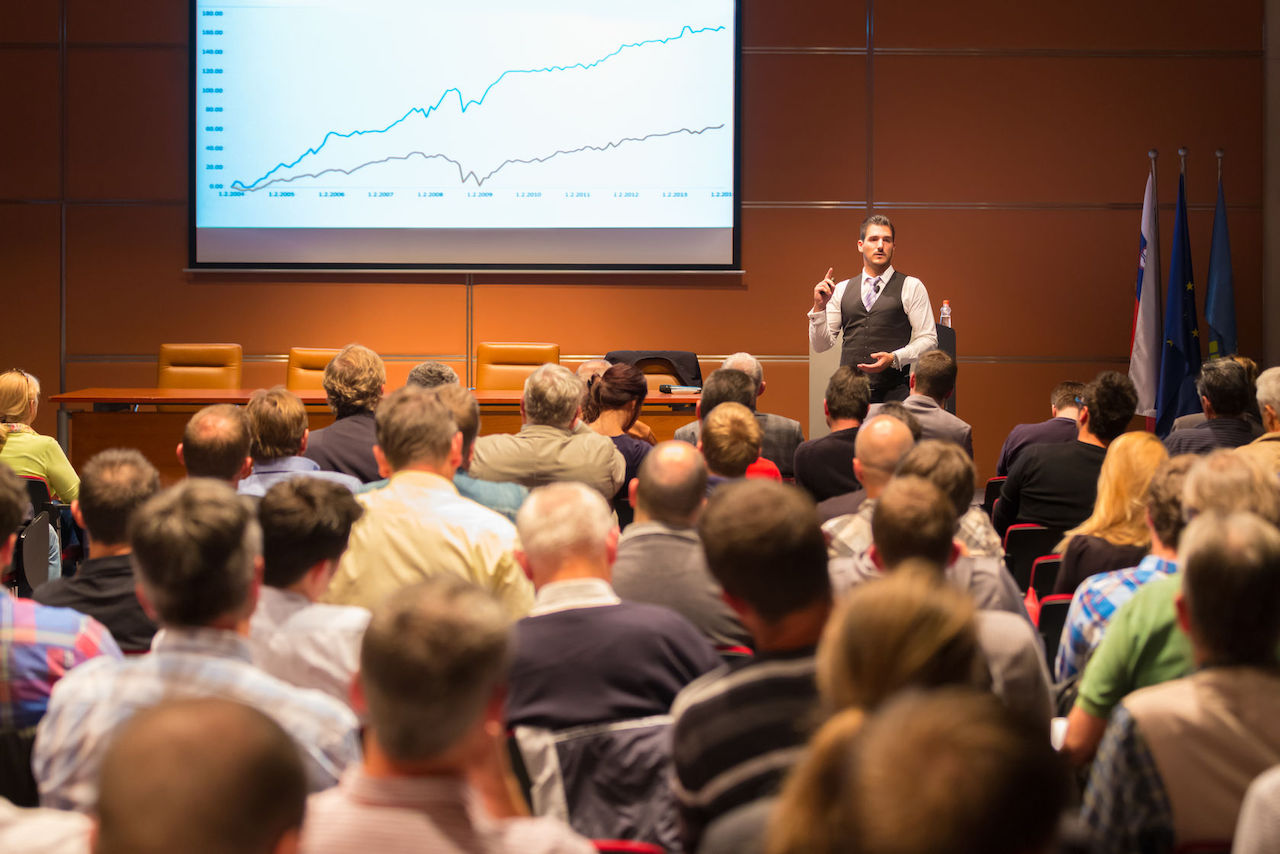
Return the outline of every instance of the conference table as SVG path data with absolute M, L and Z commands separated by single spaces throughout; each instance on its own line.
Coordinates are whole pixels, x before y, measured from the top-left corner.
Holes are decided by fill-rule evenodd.
M 137 448 L 157 467 L 165 484 L 175 482 L 185 475 L 174 453 L 187 421 L 196 408 L 214 404 L 245 405 L 256 389 L 185 389 L 138 387 L 120 388 L 96 387 L 50 395 L 48 400 L 59 405 L 59 430 L 67 438 L 70 460 L 77 469 L 102 449 L 124 447 Z M 699 393 L 665 393 L 654 391 L 648 394 L 640 416 L 660 440 L 672 438 L 676 428 L 692 420 Z M 521 424 L 520 408 L 521 390 L 472 390 L 481 408 L 481 434 L 518 432 Z M 333 416 L 327 409 L 325 392 L 318 390 L 293 390 L 308 408 L 310 429 L 317 430 L 333 422 Z

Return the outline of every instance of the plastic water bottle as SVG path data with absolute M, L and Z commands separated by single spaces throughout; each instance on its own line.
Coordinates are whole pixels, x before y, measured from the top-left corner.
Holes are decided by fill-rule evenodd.
M 952 327 L 952 311 L 949 300 L 944 299 L 942 306 L 940 310 L 939 325 L 948 327 Z

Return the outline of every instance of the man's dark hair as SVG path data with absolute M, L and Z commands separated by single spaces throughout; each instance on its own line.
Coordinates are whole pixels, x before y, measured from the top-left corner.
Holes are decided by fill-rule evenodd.
M 1249 407 L 1255 395 L 1244 366 L 1232 359 L 1219 358 L 1207 361 L 1203 365 L 1196 383 L 1197 393 L 1201 396 L 1207 398 L 1216 416 L 1227 417 L 1241 417 Z
M 637 507 L 656 520 L 675 527 L 687 527 L 703 503 L 708 477 L 707 467 L 703 457 L 684 442 L 668 441 L 654 447 L 645 457 L 639 468 L 636 499 Z
M 408 374 L 407 383 L 430 389 L 451 384 L 459 384 L 459 378 L 453 368 L 441 362 L 433 360 L 427 360 L 415 366 Z
M 721 403 L 728 402 L 740 403 L 754 412 L 756 401 L 756 387 L 751 375 L 739 370 L 722 368 L 711 373 L 704 382 L 699 405 L 699 417 L 704 420 L 711 410 Z
M 864 219 L 860 226 L 859 240 L 865 240 L 867 229 L 869 225 L 875 225 L 889 228 L 891 233 L 891 239 L 896 240 L 896 232 L 893 223 L 887 216 L 880 214 L 873 214 Z
M 938 400 L 944 399 L 954 391 L 957 374 L 957 365 L 954 359 L 944 351 L 935 349 L 922 354 L 916 362 L 913 373 L 915 380 L 914 392 Z
M 308 430 L 308 420 L 305 406 L 295 394 L 281 385 L 268 389 L 259 389 L 254 391 L 247 404 L 245 412 L 249 422 L 251 438 L 251 455 L 255 460 L 269 461 L 301 454 L 303 440 Z
M 251 434 L 247 418 L 243 410 L 231 404 L 217 404 L 201 409 L 188 421 L 183 434 L 183 462 L 189 477 L 205 477 L 229 481 L 237 476 L 250 454 Z
M 7 464 L 0 463 L 0 544 L 16 531 L 26 517 L 31 503 L 24 481 L 14 473 Z
M 363 508 L 348 489 L 339 483 L 312 477 L 297 477 L 277 483 L 268 490 L 258 505 L 258 519 L 262 530 L 264 570 L 263 582 L 272 587 L 287 588 L 302 578 L 311 567 L 324 560 L 337 560 L 346 549 L 351 528 L 363 513 Z
M 1182 494 L 1187 473 L 1200 458 L 1195 454 L 1183 454 L 1167 460 L 1160 465 L 1154 473 L 1146 491 L 1145 500 L 1152 528 L 1162 544 L 1175 550 L 1179 545 L 1182 532 L 1185 526 L 1182 504 Z
M 869 407 L 870 395 L 869 379 L 859 374 L 852 366 L 842 366 L 830 377 L 825 394 L 825 399 L 828 413 L 832 419 L 852 420 L 865 421 Z
M 953 503 L 937 486 L 921 477 L 909 476 L 892 478 L 875 504 L 871 520 L 872 538 L 883 566 L 890 570 L 909 558 L 921 558 L 945 567 L 950 557 L 957 519 Z
M 904 404 L 899 401 L 889 401 L 879 405 L 876 411 L 876 416 L 884 415 L 897 419 L 907 426 L 915 442 L 920 442 L 922 435 L 922 426 L 916 416 L 906 408 Z
M 746 602 L 766 620 L 776 621 L 789 614 L 831 599 L 825 539 L 817 521 L 816 508 L 811 499 L 798 488 L 767 480 L 748 480 L 724 484 L 713 493 L 698 525 L 710 571 L 727 593 Z
M 182 851 L 197 854 L 269 854 L 285 833 L 300 829 L 304 816 L 308 782 L 298 747 L 276 722 L 258 710 L 224 698 L 173 699 L 137 713 L 121 727 L 105 753 L 100 771 L 96 812 L 98 822 L 96 854 L 165 854 Z
M 966 513 L 974 498 L 976 471 L 971 459 L 960 446 L 952 442 L 937 440 L 923 440 L 908 452 L 896 470 L 896 476 L 917 476 L 929 481 L 939 488 L 950 499 L 957 518 Z
M 97 454 L 82 468 L 78 506 L 89 535 L 95 543 L 102 545 L 122 544 L 126 541 L 129 521 L 136 509 L 160 490 L 159 471 L 136 449 L 108 449 Z
M 1128 376 L 1114 371 L 1103 371 L 1086 386 L 1082 399 L 1089 415 L 1088 430 L 1104 443 L 1108 443 L 1123 433 L 1136 412 L 1137 398 L 1136 389 Z
M 260 531 L 250 504 L 224 482 L 202 478 L 186 480 L 152 497 L 135 512 L 129 524 L 129 540 L 141 586 L 164 625 L 202 627 L 223 616 L 245 609 L 254 581 L 254 561 L 260 551 Z
M 1057 409 L 1079 407 L 1085 388 L 1085 384 L 1074 381 L 1064 381 L 1055 386 L 1050 395 L 1051 406 Z
M 1236 665 L 1275 666 L 1275 650 L 1280 637 L 1280 566 L 1280 530 L 1253 513 L 1238 513 L 1226 516 L 1210 513 L 1197 516 L 1186 528 L 1179 551 L 1179 564 L 1183 577 L 1183 589 L 1194 634 L 1213 665 Z

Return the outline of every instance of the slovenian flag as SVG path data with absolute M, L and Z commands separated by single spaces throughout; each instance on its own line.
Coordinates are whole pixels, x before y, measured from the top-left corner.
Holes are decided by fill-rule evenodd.
M 1202 411 L 1195 384 L 1201 365 L 1201 359 L 1185 195 L 1185 175 L 1180 175 L 1173 242 L 1165 303 L 1165 319 L 1157 413 L 1156 434 L 1166 436 L 1172 429 L 1173 421 L 1180 416 Z
M 1138 394 L 1137 414 L 1153 420 L 1156 416 L 1161 347 L 1160 274 L 1159 232 L 1157 193 L 1154 174 L 1148 174 L 1142 211 L 1137 281 L 1131 337 L 1131 354 L 1129 374 Z

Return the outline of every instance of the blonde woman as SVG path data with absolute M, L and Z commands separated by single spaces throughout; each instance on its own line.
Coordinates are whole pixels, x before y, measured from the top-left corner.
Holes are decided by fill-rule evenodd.
M 59 444 L 54 438 L 40 435 L 30 426 L 36 416 L 40 393 L 40 383 L 34 376 L 20 369 L 11 369 L 0 374 L 0 460 L 20 476 L 41 478 L 47 482 L 52 497 L 68 503 L 76 499 L 79 492 L 79 479 Z
M 1063 556 L 1061 569 L 1052 592 L 1070 594 L 1087 578 L 1095 574 L 1136 566 L 1148 552 L 1151 541 L 1146 514 L 1146 492 L 1156 469 L 1169 457 L 1166 448 L 1154 434 L 1135 430 L 1119 436 L 1109 446 L 1099 474 L 1096 500 L 1092 514 L 1079 526 L 1068 531 L 1055 550 Z

